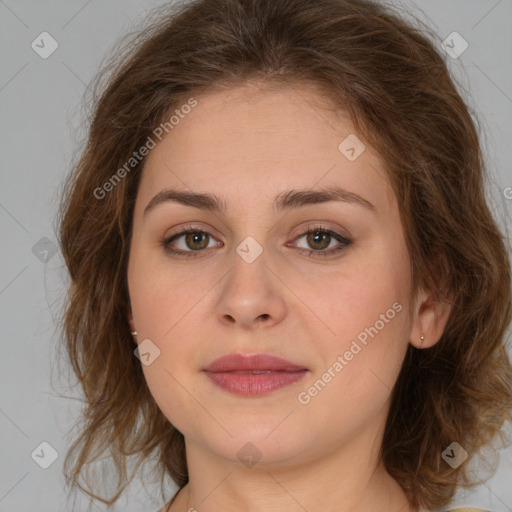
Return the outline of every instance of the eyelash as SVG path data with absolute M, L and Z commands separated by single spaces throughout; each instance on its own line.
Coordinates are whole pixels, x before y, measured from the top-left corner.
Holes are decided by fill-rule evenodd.
M 311 250 L 300 248 L 303 251 L 309 251 L 309 257 L 326 257 L 343 251 L 354 242 L 351 239 L 347 238 L 332 230 L 320 225 L 308 225 L 306 231 L 296 237 L 295 239 L 299 239 L 311 233 L 318 233 L 318 232 L 329 235 L 341 244 L 333 249 Z M 170 248 L 169 244 L 184 235 L 191 233 L 196 233 L 205 234 L 211 236 L 209 233 L 193 226 L 187 226 L 184 230 L 167 238 L 162 240 L 161 244 L 166 252 L 176 256 L 193 257 L 198 257 L 204 250 L 191 251 L 193 250 L 186 251 L 178 250 Z

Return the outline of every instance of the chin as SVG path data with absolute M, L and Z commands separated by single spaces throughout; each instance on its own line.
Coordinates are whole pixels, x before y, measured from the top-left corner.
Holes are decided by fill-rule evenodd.
M 233 438 L 226 435 L 221 438 L 211 439 L 203 439 L 203 443 L 209 446 L 211 451 L 230 461 L 250 468 L 256 465 L 260 468 L 269 468 L 282 466 L 289 463 L 305 461 L 309 458 L 308 453 L 312 448 L 312 444 L 305 437 L 295 433 L 293 435 L 285 431 L 278 435 L 276 431 L 268 435 L 271 430 L 253 429 L 244 429 L 243 434 L 237 435 L 233 432 Z

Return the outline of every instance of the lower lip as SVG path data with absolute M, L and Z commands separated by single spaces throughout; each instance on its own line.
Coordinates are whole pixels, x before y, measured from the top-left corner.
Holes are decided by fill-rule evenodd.
M 307 370 L 295 371 L 297 372 L 277 371 L 272 371 L 268 373 L 255 374 L 251 373 L 219 372 L 205 372 L 208 377 L 219 387 L 232 393 L 245 396 L 257 396 L 266 394 L 297 382 L 303 378 Z

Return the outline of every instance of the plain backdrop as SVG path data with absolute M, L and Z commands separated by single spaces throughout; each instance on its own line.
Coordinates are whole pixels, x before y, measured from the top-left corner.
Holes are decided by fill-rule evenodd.
M 71 439 L 69 432 L 80 412 L 79 401 L 58 396 L 68 391 L 59 387 L 66 373 L 58 359 L 59 332 L 56 317 L 65 292 L 67 277 L 56 243 L 55 216 L 62 182 L 77 154 L 87 126 L 81 106 L 82 97 L 108 51 L 121 36 L 132 30 L 149 9 L 164 2 L 153 0 L 47 0 L 0 0 L 0 157 L 1 167 L 0 212 L 2 263 L 0 270 L 1 387 L 0 416 L 0 512 L 63 512 L 88 510 L 89 499 L 80 492 L 74 502 L 68 501 L 62 473 L 63 458 Z M 463 92 L 481 124 L 483 142 L 490 171 L 487 194 L 492 209 L 503 230 L 509 227 L 512 207 L 512 127 L 512 0 L 402 0 L 401 5 L 435 30 L 441 46 L 444 39 L 455 37 L 456 49 L 468 48 L 456 58 L 446 56 Z M 486 507 L 497 512 L 512 511 L 512 449 L 501 450 L 498 470 L 491 479 L 471 493 L 459 493 L 454 503 Z M 158 488 L 149 482 L 144 488 L 137 479 L 113 511 L 153 512 L 162 504 Z M 94 503 L 90 510 L 107 510 L 102 503 Z M 53 46 L 59 45 L 52 54 L 42 58 Z M 169 479 L 167 496 L 175 489 Z M 36 46 L 42 36 L 46 44 Z

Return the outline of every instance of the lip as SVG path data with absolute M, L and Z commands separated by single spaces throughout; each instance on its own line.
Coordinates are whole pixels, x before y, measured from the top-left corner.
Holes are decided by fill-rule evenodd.
M 222 357 L 215 360 L 203 369 L 210 372 L 255 371 L 261 370 L 280 371 L 285 371 L 292 372 L 302 370 L 307 370 L 307 368 L 278 357 L 267 354 L 244 355 L 240 354 L 230 354 Z
M 268 354 L 258 354 L 247 356 L 240 354 L 230 354 L 217 359 L 202 370 L 207 377 L 219 387 L 234 394 L 245 396 L 257 396 L 267 394 L 292 384 L 302 379 L 309 370 L 305 367 Z

